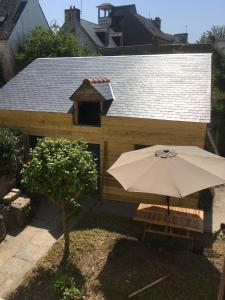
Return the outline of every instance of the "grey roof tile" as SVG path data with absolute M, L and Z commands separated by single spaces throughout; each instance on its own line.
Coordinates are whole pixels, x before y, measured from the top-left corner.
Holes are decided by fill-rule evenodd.
M 82 83 L 85 78 L 100 77 L 110 77 L 112 86 L 115 97 L 107 111 L 107 116 L 121 116 L 154 119 L 188 121 L 208 123 L 210 120 L 211 98 L 211 54 L 180 54 L 158 55 L 128 56 L 105 56 L 74 58 L 53 58 L 37 59 L 9 82 L 0 90 L 0 109 L 12 110 L 58 112 L 65 113 L 69 112 L 72 104 L 69 98 Z

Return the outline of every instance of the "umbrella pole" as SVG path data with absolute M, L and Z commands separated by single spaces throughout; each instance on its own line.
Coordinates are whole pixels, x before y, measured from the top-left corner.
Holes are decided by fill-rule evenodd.
M 170 197 L 168 196 L 166 197 L 168 209 L 168 215 L 170 215 Z

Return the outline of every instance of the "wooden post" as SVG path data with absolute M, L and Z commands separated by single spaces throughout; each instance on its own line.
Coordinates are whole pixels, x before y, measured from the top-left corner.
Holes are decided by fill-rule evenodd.
M 224 263 L 222 272 L 221 277 L 219 289 L 218 296 L 217 300 L 224 300 L 225 294 L 225 260 L 224 258 Z

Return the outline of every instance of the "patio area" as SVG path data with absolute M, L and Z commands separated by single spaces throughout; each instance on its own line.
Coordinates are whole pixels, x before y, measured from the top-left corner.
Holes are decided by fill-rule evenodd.
M 43 257 L 59 237 L 61 233 L 57 208 L 52 203 L 42 200 L 40 205 L 31 223 L 23 229 L 13 230 L 9 231 L 4 241 L 0 243 L 0 298 L 6 298 L 8 294 L 16 289 L 21 283 L 26 273 L 33 269 L 40 258 Z
M 184 250 L 183 243 L 178 240 L 155 236 L 146 239 L 145 243 L 139 241 L 143 227 L 127 218 L 123 218 L 113 215 L 106 215 L 87 212 L 82 218 L 71 233 L 71 257 L 66 267 L 61 264 L 63 242 L 61 238 L 53 247 L 45 258 L 41 260 L 31 273 L 26 277 L 23 283 L 9 299 L 13 300 L 36 299 L 51 299 L 52 295 L 52 285 L 56 274 L 63 272 L 74 277 L 78 287 L 84 287 L 86 299 L 91 300 L 124 300 L 133 292 L 169 273 L 171 274 L 171 278 L 158 285 L 147 290 L 139 295 L 136 299 L 179 300 L 209 300 L 216 299 L 225 250 L 225 242 L 214 237 L 205 235 L 205 251 L 203 255 L 197 255 Z

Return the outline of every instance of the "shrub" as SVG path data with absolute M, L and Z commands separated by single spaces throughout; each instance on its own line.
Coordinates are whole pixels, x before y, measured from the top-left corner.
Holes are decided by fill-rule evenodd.
M 10 175 L 16 172 L 19 166 L 22 162 L 22 156 L 23 150 L 21 141 L 20 137 L 16 132 L 11 129 L 5 128 L 0 128 L 0 174 L 5 175 Z

